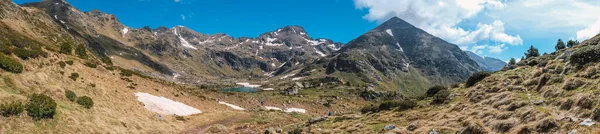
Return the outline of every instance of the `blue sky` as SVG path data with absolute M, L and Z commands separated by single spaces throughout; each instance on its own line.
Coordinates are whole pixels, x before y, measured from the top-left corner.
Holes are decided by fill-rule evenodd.
M 298 25 L 304 27 L 312 37 L 321 38 L 326 38 L 345 43 L 368 31 L 393 16 L 397 16 L 430 33 L 457 45 L 463 49 L 476 52 L 480 55 L 499 58 L 506 61 L 512 57 L 521 57 L 528 47 L 532 44 L 543 52 L 551 53 L 558 38 L 565 40 L 574 39 L 584 40 L 600 32 L 600 15 L 595 14 L 600 12 L 600 1 L 594 0 L 419 0 L 326 0 L 260 0 L 256 1 L 242 0 L 66 0 L 71 4 L 83 11 L 97 9 L 117 16 L 127 26 L 137 28 L 148 26 L 155 28 L 159 26 L 173 27 L 180 24 L 205 34 L 224 33 L 237 37 L 244 36 L 255 37 L 263 33 L 288 25 Z M 12 0 L 16 3 L 33 2 L 40 0 Z

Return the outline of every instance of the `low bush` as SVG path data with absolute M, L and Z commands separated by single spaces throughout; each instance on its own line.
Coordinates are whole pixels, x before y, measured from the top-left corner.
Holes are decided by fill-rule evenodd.
M 7 55 L 11 55 L 12 54 L 12 50 L 10 46 L 8 45 L 0 45 L 0 52 Z
M 437 85 L 437 86 L 430 87 L 427 91 L 426 93 L 427 97 L 432 97 L 437 93 L 442 90 L 446 90 L 447 89 L 446 87 Z
M 79 74 L 77 73 L 72 73 L 71 76 L 68 77 L 70 78 L 74 81 L 76 81 L 79 76 Z
M 110 57 L 105 56 L 101 58 L 101 61 L 106 64 L 109 65 L 113 65 L 112 61 Z
M 78 44 L 75 50 L 75 52 L 79 58 L 83 59 L 87 59 L 88 57 L 86 50 L 86 47 L 82 44 L 79 45 Z
M 445 102 L 447 99 L 448 101 L 448 97 L 450 94 L 451 93 L 447 90 L 442 90 L 440 91 L 433 96 L 433 99 L 431 103 L 434 104 L 441 104 Z
M 85 62 L 84 65 L 89 67 L 92 68 L 97 68 L 97 64 L 92 62 Z
M 478 82 L 491 75 L 489 72 L 477 72 L 473 74 L 468 78 L 468 79 L 465 84 L 465 87 L 470 87 L 474 85 Z
M 14 59 L 8 56 L 6 56 L 2 54 L 0 54 L 0 68 L 9 72 L 16 73 L 21 73 L 23 70 L 23 65 L 21 63 Z
M 411 100 L 402 100 L 400 101 L 389 101 L 381 103 L 378 108 L 380 109 L 378 110 L 391 110 L 397 108 L 399 109 L 397 110 L 407 110 L 412 108 L 416 106 L 417 105 L 416 102 L 415 102 Z
M 68 60 L 70 61 L 65 61 L 65 63 L 69 65 L 73 65 L 74 63 L 74 61 L 72 60 Z
M 69 99 L 68 100 L 72 102 L 76 100 L 77 96 L 76 95 L 73 91 L 68 90 L 65 92 L 65 96 Z
M 20 102 L 10 102 L 12 103 L 2 104 L 0 106 L 0 115 L 5 116 L 3 117 L 16 116 L 20 114 L 24 111 L 24 107 L 22 103 Z
M 378 106 L 373 105 L 371 104 L 372 105 L 368 105 L 361 108 L 361 113 L 365 114 L 368 113 L 374 113 L 379 112 L 379 110 Z
M 66 63 L 63 61 L 62 61 L 58 62 L 58 63 L 61 68 L 65 68 L 66 67 Z
M 121 69 L 121 71 L 120 75 L 125 76 L 132 76 L 135 72 L 131 70 L 123 69 Z
M 53 118 L 56 113 L 56 109 L 57 105 L 55 101 L 51 97 L 41 94 L 35 94 L 31 96 L 30 95 L 29 101 L 26 107 L 27 107 L 27 111 L 28 115 L 32 117 L 35 120 L 44 119 L 48 119 Z
M 41 56 L 46 57 L 47 57 L 47 53 L 42 51 L 43 50 L 30 50 L 19 48 L 15 48 L 13 51 L 14 54 L 18 57 L 24 60 L 26 60 L 32 58 L 37 58 Z
M 93 100 L 89 97 L 87 96 L 83 96 L 78 98 L 77 99 L 77 103 L 88 109 L 92 108 L 94 104 Z
M 572 54 L 569 58 L 569 61 L 574 64 L 578 66 L 582 66 L 588 63 L 600 61 L 600 58 L 596 58 L 599 57 L 600 57 L 600 46 L 589 46 L 581 48 L 574 52 Z
M 67 54 L 67 55 L 71 55 L 72 53 L 73 46 L 69 43 L 67 42 L 65 42 L 61 44 L 60 49 L 60 53 Z

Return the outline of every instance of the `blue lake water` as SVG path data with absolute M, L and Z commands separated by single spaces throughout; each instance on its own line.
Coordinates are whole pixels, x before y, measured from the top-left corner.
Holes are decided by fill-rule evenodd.
M 219 91 L 224 92 L 239 92 L 254 93 L 262 91 L 262 90 L 258 88 L 242 87 L 238 87 L 234 88 L 224 88 Z

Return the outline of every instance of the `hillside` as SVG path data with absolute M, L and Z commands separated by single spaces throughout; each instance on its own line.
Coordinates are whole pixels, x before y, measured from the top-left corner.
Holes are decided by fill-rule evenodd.
M 448 89 L 445 95 L 439 95 L 442 91 L 431 97 L 415 100 L 416 104 L 413 108 L 405 105 L 390 111 L 370 112 L 357 116 L 348 115 L 332 117 L 320 122 L 312 124 L 307 124 L 307 130 L 318 133 L 429 133 L 433 132 L 446 133 L 473 133 L 477 134 L 490 133 L 595 133 L 600 131 L 600 127 L 596 124 L 600 119 L 598 96 L 599 76 L 598 71 L 600 64 L 596 58 L 600 52 L 600 48 L 596 45 L 600 36 L 596 36 L 575 47 L 561 50 L 551 54 L 520 61 L 517 65 L 507 67 L 486 77 L 479 77 L 483 79 L 470 88 L 465 84 L 457 85 Z

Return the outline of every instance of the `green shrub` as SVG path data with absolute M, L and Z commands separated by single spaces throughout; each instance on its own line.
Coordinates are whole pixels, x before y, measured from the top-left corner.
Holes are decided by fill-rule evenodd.
M 405 110 L 410 109 L 416 106 L 416 102 L 409 100 L 402 100 L 400 101 L 387 101 L 380 104 L 378 108 L 380 110 L 391 110 L 397 108 L 400 110 Z
M 73 47 L 70 43 L 66 42 L 65 42 L 61 44 L 60 49 L 60 53 L 67 54 L 67 55 L 71 55 L 72 53 L 72 47 Z
M 288 134 L 302 134 L 303 130 L 299 127 L 298 127 L 293 130 L 288 132 Z
M 89 67 L 92 68 L 97 68 L 97 64 L 92 62 L 85 62 L 84 65 Z
M 10 46 L 8 45 L 0 45 L 0 52 L 7 55 L 11 55 L 12 54 L 12 50 Z
M 74 61 L 71 60 L 64 62 L 69 65 L 73 65 L 74 63 Z
M 113 65 L 111 58 L 107 56 L 105 56 L 101 58 L 101 61 L 106 64 L 109 65 Z
M 0 115 L 5 116 L 3 117 L 16 116 L 20 114 L 24 111 L 24 107 L 22 103 L 20 102 L 14 102 L 6 104 L 1 104 L 0 107 Z
M 50 97 L 42 94 L 33 94 L 29 99 L 29 101 L 27 105 L 27 109 L 28 115 L 32 117 L 35 120 L 44 119 L 48 119 L 53 118 L 56 113 L 56 109 L 57 105 L 55 101 Z
M 451 93 L 447 90 L 442 90 L 440 91 L 433 96 L 433 99 L 431 103 L 434 104 L 441 104 L 445 102 L 448 98 L 448 97 L 450 94 Z
M 77 46 L 75 50 L 75 52 L 79 58 L 85 59 L 89 58 L 88 57 L 85 46 L 82 44 L 81 44 Z
M 67 90 L 65 94 L 68 99 L 72 102 L 76 100 L 77 96 L 76 95 L 73 91 Z
M 77 73 L 72 73 L 70 77 L 68 78 L 70 78 L 74 81 L 76 81 L 79 76 L 79 74 Z
M 19 62 L 16 60 L 2 54 L 0 54 L 0 68 L 1 68 L 9 72 L 16 73 L 21 73 L 23 70 L 23 65 Z
M 437 85 L 438 86 L 434 86 L 428 89 L 426 93 L 427 97 L 432 97 L 437 93 L 442 90 L 446 90 L 447 89 L 446 87 Z
M 59 64 L 61 68 L 63 68 L 67 65 L 66 64 L 64 61 L 61 61 L 57 63 Z
M 77 97 L 77 102 L 78 104 L 83 106 L 88 109 L 92 108 L 94 104 L 93 100 L 89 97 L 87 96 L 83 96 L 78 98 Z
M 15 48 L 13 51 L 14 54 L 18 57 L 24 60 L 26 60 L 32 58 L 37 58 L 41 56 L 47 57 L 47 53 L 46 53 L 41 50 L 30 50 L 19 48 Z
M 378 106 L 373 105 L 371 104 L 372 105 L 368 105 L 361 108 L 361 113 L 365 114 L 368 113 L 374 113 L 379 112 L 379 110 Z
M 474 85 L 478 82 L 491 75 L 489 72 L 477 72 L 473 74 L 468 78 L 468 79 L 465 84 L 465 87 L 470 87 Z
M 135 72 L 131 70 L 123 69 L 121 69 L 121 71 L 120 75 L 125 76 L 132 76 Z
M 582 66 L 588 63 L 600 61 L 600 52 L 600 47 L 598 46 L 587 46 L 589 47 L 585 47 L 581 48 L 574 52 L 572 54 L 569 58 L 569 61 L 574 64 L 578 66 Z

